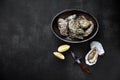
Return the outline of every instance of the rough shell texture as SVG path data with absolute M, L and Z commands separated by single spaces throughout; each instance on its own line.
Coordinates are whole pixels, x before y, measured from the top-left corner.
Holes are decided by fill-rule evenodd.
M 79 16 L 75 14 L 74 14 L 72 15 L 71 15 L 64 19 L 63 18 L 59 18 L 58 21 L 58 27 L 60 31 L 60 34 L 63 36 L 68 37 L 72 39 L 85 39 L 83 38 L 88 36 L 93 32 L 94 26 L 93 22 L 88 20 L 87 19 L 84 15 L 79 15 Z
M 58 27 L 60 31 L 60 34 L 64 36 L 67 36 L 68 34 L 67 21 L 61 18 L 58 20 Z
M 76 18 L 76 14 L 74 14 L 69 16 L 65 19 L 68 20 L 72 20 Z
M 94 28 L 94 25 L 92 21 L 90 21 L 90 27 L 86 30 L 85 31 L 84 36 L 83 34 L 84 37 L 90 35 L 92 32 Z
M 85 18 L 84 16 L 80 16 L 78 19 L 78 20 L 80 24 L 81 28 L 88 28 L 90 25 L 90 21 Z
M 98 52 L 98 55 L 103 55 L 105 52 L 101 43 L 97 41 L 93 41 L 93 43 L 92 41 L 90 45 L 91 49 L 92 49 L 96 47 Z

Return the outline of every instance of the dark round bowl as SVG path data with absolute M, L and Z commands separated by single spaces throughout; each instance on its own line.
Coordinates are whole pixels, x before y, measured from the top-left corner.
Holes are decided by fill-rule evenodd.
M 86 12 L 87 11 L 72 9 L 73 10 L 70 9 L 62 11 L 55 16 L 52 21 L 51 25 L 51 29 L 55 36 L 61 40 L 66 42 L 73 43 L 80 43 L 85 42 L 91 39 L 97 34 L 99 27 L 99 25 L 97 19 L 92 15 Z M 60 34 L 60 32 L 58 28 L 58 19 L 61 18 L 65 18 L 73 14 L 80 15 L 84 15 L 87 19 L 92 21 L 94 24 L 94 28 L 91 34 L 86 37 L 83 39 L 78 39 L 70 40 Z

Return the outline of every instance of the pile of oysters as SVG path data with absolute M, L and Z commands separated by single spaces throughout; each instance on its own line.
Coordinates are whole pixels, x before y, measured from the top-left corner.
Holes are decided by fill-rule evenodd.
M 60 18 L 58 20 L 58 27 L 61 35 L 67 37 L 69 39 L 83 39 L 92 33 L 93 29 L 94 29 L 94 25 L 93 22 L 87 19 L 86 16 L 82 15 L 78 16 L 76 14 L 72 14 L 74 15 L 71 15 L 65 18 L 66 19 Z

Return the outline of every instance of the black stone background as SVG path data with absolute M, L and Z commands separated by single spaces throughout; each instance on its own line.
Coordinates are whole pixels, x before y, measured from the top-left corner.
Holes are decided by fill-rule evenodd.
M 120 38 L 119 33 L 120 25 L 119 27 L 118 9 L 117 2 L 114 0 L 0 0 L 0 80 L 120 80 Z M 56 14 L 65 9 L 80 9 L 85 10 L 90 13 L 94 15 L 98 20 L 100 27 L 98 34 L 91 40 L 87 42 L 80 44 L 69 44 L 71 45 L 71 49 L 70 50 L 74 51 L 76 55 L 81 56 L 82 58 L 83 63 L 91 70 L 92 74 L 90 75 L 89 75 L 82 71 L 80 67 L 76 64 L 73 64 L 74 62 L 70 54 L 69 55 L 69 51 L 65 53 L 66 59 L 67 60 L 62 61 L 56 58 L 52 53 L 53 51 L 57 51 L 57 47 L 62 44 L 65 44 L 65 42 L 61 41 L 55 37 L 52 33 L 50 29 L 50 24 L 52 19 Z M 89 66 L 85 64 L 85 62 L 84 58 L 87 53 L 90 49 L 89 45 L 92 40 L 97 40 L 101 42 L 103 44 L 105 51 L 105 55 L 103 56 L 99 56 L 98 61 L 94 66 Z

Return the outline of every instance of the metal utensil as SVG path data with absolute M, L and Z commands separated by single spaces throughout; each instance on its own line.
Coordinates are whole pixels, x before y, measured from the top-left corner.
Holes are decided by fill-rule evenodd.
M 84 63 L 81 62 L 79 57 L 75 56 L 75 55 L 71 50 L 71 54 L 76 63 L 80 65 L 80 66 L 86 73 L 90 73 L 89 69 L 82 64 Z

